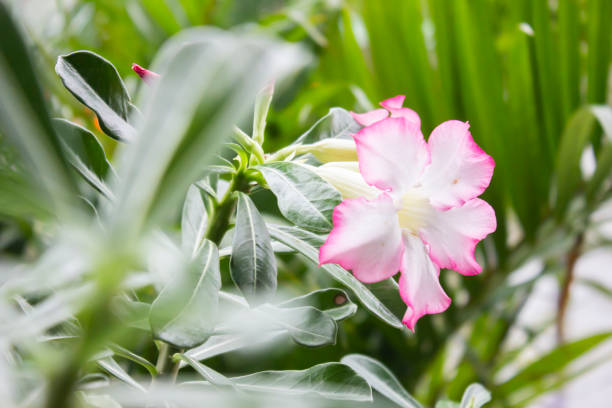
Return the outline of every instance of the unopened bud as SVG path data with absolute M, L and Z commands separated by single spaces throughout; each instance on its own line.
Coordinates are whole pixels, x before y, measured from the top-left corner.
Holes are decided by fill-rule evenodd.
M 160 77 L 160 75 L 152 71 L 150 71 L 134 63 L 133 65 L 132 63 L 132 70 L 139 75 L 141 79 L 143 79 L 146 83 L 150 84 L 152 83 Z
M 301 152 L 310 153 L 316 157 L 320 161 L 325 163 L 332 162 L 357 161 L 356 145 L 354 141 L 350 139 L 346 139 L 328 138 L 330 139 L 325 139 L 311 145 L 306 145 L 302 146 Z

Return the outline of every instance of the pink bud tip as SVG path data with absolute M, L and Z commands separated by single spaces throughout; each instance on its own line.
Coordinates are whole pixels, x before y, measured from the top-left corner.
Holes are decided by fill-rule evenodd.
M 132 64 L 132 70 L 140 76 L 145 82 L 150 83 L 160 77 L 160 75 L 156 73 L 143 68 L 137 64 L 133 63 L 135 64 Z

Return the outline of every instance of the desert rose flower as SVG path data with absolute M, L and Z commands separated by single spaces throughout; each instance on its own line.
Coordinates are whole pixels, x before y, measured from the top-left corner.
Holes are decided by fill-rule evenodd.
M 476 275 L 483 269 L 475 260 L 474 251 L 477 243 L 496 230 L 496 218 L 493 208 L 478 197 L 488 186 L 493 173 L 494 161 L 473 141 L 467 122 L 447 121 L 437 126 L 426 143 L 420 129 L 420 122 L 405 112 L 398 115 L 404 97 L 396 97 L 381 103 L 388 111 L 387 116 L 376 121 L 370 121 L 374 115 L 367 114 L 370 124 L 354 135 L 358 158 L 358 173 L 355 163 L 329 163 L 318 168 L 317 173 L 338 188 L 345 198 L 333 211 L 333 228 L 319 253 L 320 264 L 335 263 L 351 270 L 359 281 L 368 283 L 382 281 L 400 272 L 399 284 L 401 297 L 408 307 L 403 319 L 404 325 L 413 330 L 418 319 L 426 314 L 440 313 L 447 309 L 451 301 L 439 283 L 439 268 L 452 269 L 464 275 Z
M 132 70 L 139 75 L 141 79 L 143 79 L 146 83 L 150 84 L 154 81 L 160 77 L 160 75 L 152 71 L 150 71 L 134 63 L 133 65 L 132 63 Z

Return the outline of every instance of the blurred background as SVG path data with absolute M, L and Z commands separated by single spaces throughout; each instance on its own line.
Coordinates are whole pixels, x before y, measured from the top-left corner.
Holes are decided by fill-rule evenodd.
M 606 0 L 128 0 L 9 0 L 29 38 L 53 113 L 95 129 L 110 159 L 117 142 L 101 134 L 94 116 L 65 91 L 53 70 L 58 55 L 81 49 L 94 51 L 112 62 L 134 95 L 143 84 L 130 69 L 132 62 L 147 67 L 163 42 L 186 27 L 205 25 L 250 32 L 263 32 L 306 46 L 316 57 L 290 88 L 276 95 L 268 122 L 265 151 L 270 152 L 291 143 L 334 105 L 361 112 L 394 95 L 406 94 L 405 105 L 419 112 L 425 136 L 444 119 L 469 120 L 474 138 L 498 163 L 491 186 L 484 197 L 496 209 L 499 227 L 493 237 L 479 246 L 478 258 L 487 267 L 480 276 L 460 279 L 454 272 L 442 271 L 441 280 L 454 301 L 447 313 L 420 319 L 415 335 L 393 329 L 363 311 L 342 324 L 337 345 L 315 349 L 280 346 L 254 352 L 233 353 L 211 361 L 214 368 L 227 373 L 242 374 L 244 369 L 292 369 L 340 358 L 347 353 L 365 353 L 385 363 L 415 397 L 429 407 L 443 395 L 458 401 L 467 385 L 478 380 L 494 393 L 492 406 L 531 407 L 609 407 L 612 388 L 612 317 L 612 215 L 610 173 L 612 166 L 612 114 L 607 106 L 612 45 L 612 1 Z M 4 257 L 36 257 L 38 235 L 30 219 L 0 215 L 0 249 Z M 281 284 L 296 294 L 332 284 L 295 255 L 283 255 L 279 263 Z M 272 197 L 264 192 L 254 197 L 259 207 L 277 215 Z M 397 314 L 404 312 L 395 298 Z

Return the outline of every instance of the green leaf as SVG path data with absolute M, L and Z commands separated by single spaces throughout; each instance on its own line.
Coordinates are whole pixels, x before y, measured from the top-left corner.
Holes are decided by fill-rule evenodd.
M 101 359 L 97 360 L 97 364 L 105 370 L 120 380 L 143 392 L 147 392 L 142 385 L 141 385 L 128 374 L 112 357 L 106 357 Z
M 0 214 L 10 217 L 16 217 L 27 218 L 35 216 L 39 219 L 44 219 L 50 216 L 53 211 L 52 207 L 48 205 L 48 200 L 44 200 L 47 196 L 40 191 L 40 186 L 34 181 L 34 177 L 26 169 L 25 163 L 21 159 L 13 147 L 13 146 L 5 142 L 3 137 L 0 135 L 0 192 Z
M 124 324 L 130 327 L 148 331 L 151 329 L 149 319 L 151 305 L 143 302 L 133 301 L 123 298 L 118 298 L 114 305 L 114 309 L 117 315 L 122 322 Z
M 351 135 L 359 131 L 361 127 L 352 117 L 348 111 L 342 108 L 334 107 L 330 109 L 329 113 L 320 119 L 309 129 L 296 140 L 293 144 L 311 144 L 324 139 L 333 137 L 338 138 L 351 138 Z
M 179 347 L 193 347 L 204 342 L 213 332 L 218 305 L 218 294 L 221 284 L 219 269 L 218 251 L 213 242 L 205 241 L 195 258 L 186 265 L 185 270 L 164 288 L 152 305 L 149 318 L 154 336 L 159 339 Z
M 111 165 L 107 159 L 103 148 L 92 132 L 76 124 L 64 119 L 53 119 L 53 125 L 55 130 L 62 140 L 66 153 L 68 159 L 77 172 L 93 187 L 107 198 L 114 201 L 114 196 L 111 190 L 104 181 L 104 180 L 109 173 L 115 175 Z
M 391 371 L 380 362 L 367 356 L 359 354 L 351 354 L 342 358 L 341 362 L 352 368 L 355 372 L 367 381 L 371 387 L 387 398 L 404 408 L 421 408 L 421 406 L 404 388 Z
M 558 217 L 562 216 L 582 179 L 580 168 L 580 159 L 583 151 L 590 139 L 595 120 L 591 112 L 588 108 L 582 108 L 573 115 L 565 128 L 563 132 L 557 157 L 556 170 L 556 177 L 557 200 L 555 209 Z
M 197 186 L 193 185 L 189 187 L 189 189 L 183 207 L 181 223 L 181 240 L 183 249 L 192 256 L 196 254 L 205 237 L 208 219 L 208 215 L 201 191 Z
M 251 306 L 265 302 L 275 294 L 277 283 L 277 275 L 276 260 L 272 247 L 269 234 L 264 221 L 259 212 L 249 197 L 243 193 L 238 193 L 238 200 L 230 266 L 231 277 Z
M 267 392 L 296 396 L 312 394 L 335 400 L 368 401 L 372 400 L 371 390 L 367 383 L 350 368 L 344 364 L 332 362 L 317 365 L 304 370 L 270 371 L 264 371 L 249 375 L 231 378 L 232 382 L 241 389 L 250 391 Z
M 260 333 L 255 337 L 251 335 L 238 334 L 216 335 L 212 337 L 203 344 L 195 348 L 188 350 L 186 354 L 198 360 L 203 360 L 211 358 L 215 356 L 231 352 L 237 350 L 250 347 L 254 347 L 284 338 L 286 332 L 280 330 Z
M 333 228 L 332 217 L 333 210 L 342 200 L 340 193 L 328 183 L 315 173 L 301 165 L 289 162 L 276 162 L 255 167 L 263 174 L 270 188 L 277 198 L 279 209 L 286 218 L 298 226 L 314 232 L 323 233 L 328 232 Z
M 580 339 L 573 342 L 561 345 L 548 353 L 540 357 L 497 388 L 497 392 L 501 395 L 508 396 L 513 393 L 518 392 L 525 387 L 534 387 L 539 385 L 543 386 L 556 377 L 565 375 L 562 370 L 574 361 L 604 341 L 612 337 L 612 332 L 606 332 Z
M 128 92 L 122 80 L 114 66 L 104 58 L 90 51 L 77 51 L 66 55 L 59 56 L 55 68 L 65 87 L 81 102 L 95 112 L 99 120 L 100 127 L 106 134 L 115 139 L 123 141 L 131 141 L 135 136 L 135 130 L 128 122 L 130 99 Z
M 125 358 L 133 362 L 138 364 L 147 370 L 153 377 L 157 375 L 157 371 L 154 365 L 144 358 L 132 352 L 131 351 L 116 344 L 114 344 L 109 347 L 115 355 Z
M 491 393 L 484 387 L 481 384 L 475 383 L 468 386 L 463 396 L 460 404 L 460 408 L 480 408 L 487 403 L 491 401 Z
M 400 320 L 366 287 L 349 272 L 337 265 L 331 264 L 325 264 L 320 267 L 333 278 L 348 288 L 352 290 L 366 308 L 379 318 L 394 327 L 401 329 L 404 327 Z M 303 255 L 312 262 L 318 265 L 318 249 L 312 245 L 312 242 L 318 239 L 320 243 L 319 246 L 323 243 L 322 239 L 316 235 L 300 229 L 296 227 L 288 228 L 280 226 L 268 225 L 268 229 L 272 237 L 276 240 L 294 249 Z M 304 237 L 308 237 L 307 241 Z
M 345 291 L 335 288 L 327 288 L 314 291 L 299 297 L 294 298 L 277 305 L 281 307 L 313 306 L 335 320 L 340 321 L 354 315 L 357 311 L 357 307 L 351 300 Z
M 260 309 L 269 316 L 266 318 L 269 319 L 277 326 L 287 331 L 294 341 L 299 344 L 310 347 L 313 347 L 336 344 L 337 325 L 334 319 L 323 312 L 311 306 L 307 306 L 287 308 L 274 307 L 269 305 L 262 305 Z
M 38 79 L 21 33 L 12 19 L 6 4 L 3 1 L 0 5 L 0 75 L 0 87 L 3 103 L 0 103 L 0 131 L 20 152 L 31 174 L 35 174 L 38 187 L 42 186 L 40 200 L 49 201 L 55 215 L 68 216 L 72 221 L 75 216 L 74 195 L 79 194 L 71 174 L 71 169 L 62 151 L 60 140 L 54 132 Z M 62 210 L 60 215 L 57 210 Z
M 591 110 L 593 114 L 597 119 L 606 136 L 605 140 L 597 158 L 597 165 L 594 173 L 588 181 L 586 188 L 586 194 L 589 204 L 595 205 L 600 198 L 601 188 L 605 180 L 609 178 L 612 168 L 612 109 L 608 106 L 599 105 L 597 106 L 592 106 Z
M 253 133 L 252 137 L 254 141 L 260 145 L 262 145 L 264 141 L 264 133 L 266 125 L 266 120 L 274 92 L 274 84 L 272 81 L 262 89 L 258 94 L 256 98 L 255 104 L 253 124 Z
M 216 386 L 223 387 L 228 387 L 235 388 L 234 383 L 228 378 L 214 370 L 208 367 L 189 356 L 184 354 L 177 353 L 172 358 L 176 360 L 179 359 L 183 361 L 189 365 L 199 374 L 205 379 L 212 384 Z

